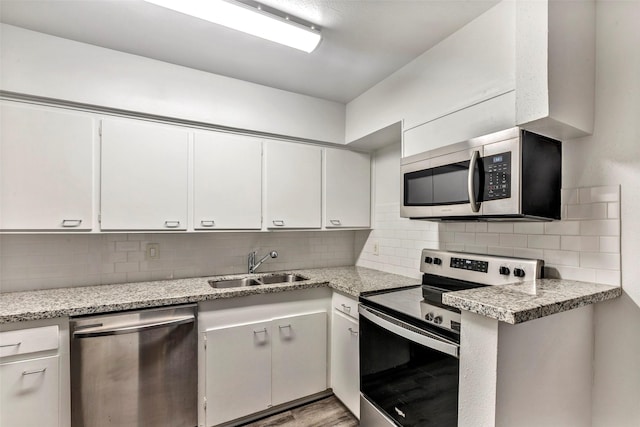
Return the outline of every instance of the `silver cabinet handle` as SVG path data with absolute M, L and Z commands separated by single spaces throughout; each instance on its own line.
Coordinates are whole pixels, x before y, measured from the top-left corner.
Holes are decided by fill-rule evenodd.
M 64 227 L 71 228 L 80 226 L 82 222 L 82 219 L 63 219 L 62 222 L 62 227 Z
M 350 326 L 348 329 L 351 334 L 354 335 L 358 335 L 359 332 L 358 331 L 354 331 Z
M 341 221 L 338 219 L 330 219 L 330 223 L 337 226 L 341 225 Z
M 470 204 L 473 213 L 477 213 L 480 208 L 480 203 L 477 203 L 475 196 L 474 187 L 474 175 L 475 169 L 479 154 L 479 151 L 475 150 L 472 154 L 470 161 L 468 175 L 468 192 Z
M 260 333 L 264 333 L 266 334 L 268 329 L 264 328 L 260 330 L 255 331 L 257 330 L 255 330 L 253 331 L 254 335 L 256 335 Z
M 344 304 L 341 304 L 341 305 L 343 309 L 343 311 L 349 312 L 351 311 L 351 307 Z
M 74 338 L 84 338 L 106 336 L 117 335 L 140 332 L 145 330 L 191 323 L 195 322 L 195 316 L 190 315 L 188 316 L 180 317 L 152 323 L 139 323 L 121 326 L 116 328 L 104 327 L 101 326 L 74 332 L 73 335 Z
M 215 225 L 215 221 L 213 220 L 201 220 L 201 226 L 206 227 L 214 227 Z
M 285 224 L 284 220 L 273 220 L 273 224 L 276 226 L 284 226 Z
M 21 344 L 21 342 L 17 342 L 19 343 L 10 344 L 6 344 L 0 345 L 0 348 L 9 347 L 20 346 Z
M 22 374 L 23 376 L 30 375 L 34 374 L 43 373 L 46 371 L 46 368 L 41 368 L 43 369 L 28 371 L 23 371 Z
M 291 324 L 286 324 L 288 325 L 279 325 L 279 329 L 280 329 L 283 330 L 281 329 L 291 328 Z
M 165 221 L 165 227 L 170 228 L 178 228 L 180 225 L 180 221 L 172 221 L 169 220 Z

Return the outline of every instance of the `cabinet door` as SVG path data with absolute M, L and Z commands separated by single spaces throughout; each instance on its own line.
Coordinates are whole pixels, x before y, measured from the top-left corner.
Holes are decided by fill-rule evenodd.
M 302 144 L 268 141 L 265 146 L 267 216 L 266 227 L 271 228 L 321 228 L 321 176 L 322 148 Z
M 325 227 L 370 227 L 370 176 L 370 155 L 344 150 L 327 148 L 325 166 L 326 215 L 325 222 Z
M 194 229 L 260 229 L 262 216 L 262 147 L 260 139 L 246 136 L 215 132 L 195 133 L 194 164 Z
M 161 125 L 129 120 L 103 120 L 102 125 L 101 216 L 101 230 L 185 230 L 187 226 L 188 158 L 188 132 L 182 129 Z
M 205 390 L 207 400 L 206 415 L 206 425 L 211 426 L 267 409 L 271 403 L 271 337 L 270 322 L 258 322 L 248 324 L 209 330 L 206 333 Z
M 58 356 L 27 360 L 4 364 L 0 364 L 0 426 L 23 427 L 43 426 L 54 427 L 59 425 L 59 395 Z
M 0 107 L 0 230 L 91 230 L 93 223 L 93 157 L 94 125 L 91 116 L 31 106 L 4 102 Z
M 327 386 L 327 317 L 326 312 L 307 314 L 273 319 L 272 326 L 273 343 L 272 348 L 272 405 L 277 405 L 326 390 Z
M 331 385 L 334 393 L 353 414 L 359 417 L 359 321 L 334 311 L 333 316 L 331 354 Z

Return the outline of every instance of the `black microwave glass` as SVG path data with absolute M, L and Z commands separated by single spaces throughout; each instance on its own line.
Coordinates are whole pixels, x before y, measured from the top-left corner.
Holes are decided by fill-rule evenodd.
M 428 206 L 462 204 L 469 203 L 468 183 L 469 165 L 469 160 L 432 168 L 421 170 L 404 174 L 404 206 Z M 480 189 L 483 188 L 483 174 L 480 170 L 483 162 L 479 162 L 478 167 L 474 168 L 474 189 L 477 201 L 481 199 Z

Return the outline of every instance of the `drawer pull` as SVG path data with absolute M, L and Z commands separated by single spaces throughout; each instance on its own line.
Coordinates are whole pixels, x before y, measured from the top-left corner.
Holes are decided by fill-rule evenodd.
M 43 373 L 46 371 L 46 368 L 41 368 L 43 369 L 28 371 L 23 371 L 22 374 L 23 376 L 30 375 L 34 374 Z
M 287 328 L 291 328 L 291 325 L 289 324 L 285 325 L 279 325 L 279 329 L 281 330 Z
M 264 328 L 260 330 L 255 331 L 257 330 L 255 330 L 253 331 L 254 335 L 256 335 L 260 333 L 264 333 L 266 334 L 268 329 Z
M 331 218 L 330 223 L 333 225 L 337 226 L 341 225 L 341 221 L 338 219 L 332 219 Z
M 180 221 L 165 221 L 165 227 L 170 228 L 178 228 L 180 225 Z
M 62 227 L 72 228 L 73 227 L 79 227 L 81 224 L 82 223 L 82 219 L 63 219 L 62 222 Z
M 6 344 L 0 345 L 0 348 L 12 347 L 16 346 L 20 346 L 21 344 L 21 342 L 17 342 L 19 343 L 10 344 Z
M 206 227 L 214 227 L 215 225 L 215 221 L 213 220 L 201 220 L 201 226 Z
M 343 309 L 343 311 L 348 312 L 352 311 L 351 310 L 351 307 L 345 304 L 341 304 L 341 305 Z
M 273 224 L 276 226 L 284 226 L 285 224 L 284 220 L 273 220 Z
M 351 334 L 354 335 L 358 335 L 359 332 L 358 331 L 354 331 L 350 326 L 348 329 Z

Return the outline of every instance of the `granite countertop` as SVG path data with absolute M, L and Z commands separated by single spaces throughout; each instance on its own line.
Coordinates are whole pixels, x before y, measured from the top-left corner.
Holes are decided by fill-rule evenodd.
M 0 324 L 13 322 L 101 313 L 190 303 L 223 298 L 239 297 L 256 294 L 280 292 L 318 287 L 329 287 L 357 298 L 361 292 L 414 285 L 420 280 L 360 267 L 342 267 L 296 270 L 286 271 L 307 277 L 310 280 L 281 284 L 263 285 L 237 288 L 217 289 L 211 287 L 207 281 L 251 277 L 256 277 L 281 273 L 277 272 L 254 274 L 243 274 L 121 284 L 66 288 L 8 293 L 0 294 Z
M 622 292 L 621 287 L 593 283 L 556 279 L 539 279 L 518 284 L 491 286 L 447 293 L 442 296 L 444 304 L 511 324 L 516 324 L 595 303 L 619 297 Z
M 243 274 L 122 284 L 66 288 L 0 294 L 0 324 L 13 322 L 112 312 L 153 307 L 192 303 L 223 298 L 241 297 L 256 294 L 281 292 L 319 287 L 329 287 L 356 298 L 363 292 L 416 285 L 420 280 L 361 267 L 349 266 L 344 267 L 292 270 L 286 272 L 302 275 L 309 280 L 289 283 L 220 289 L 212 288 L 207 281 L 263 276 L 282 273 Z M 516 324 L 621 296 L 621 288 L 593 283 L 553 279 L 542 279 L 511 285 L 498 285 L 447 293 L 443 295 L 443 304 L 469 311 L 512 324 Z

